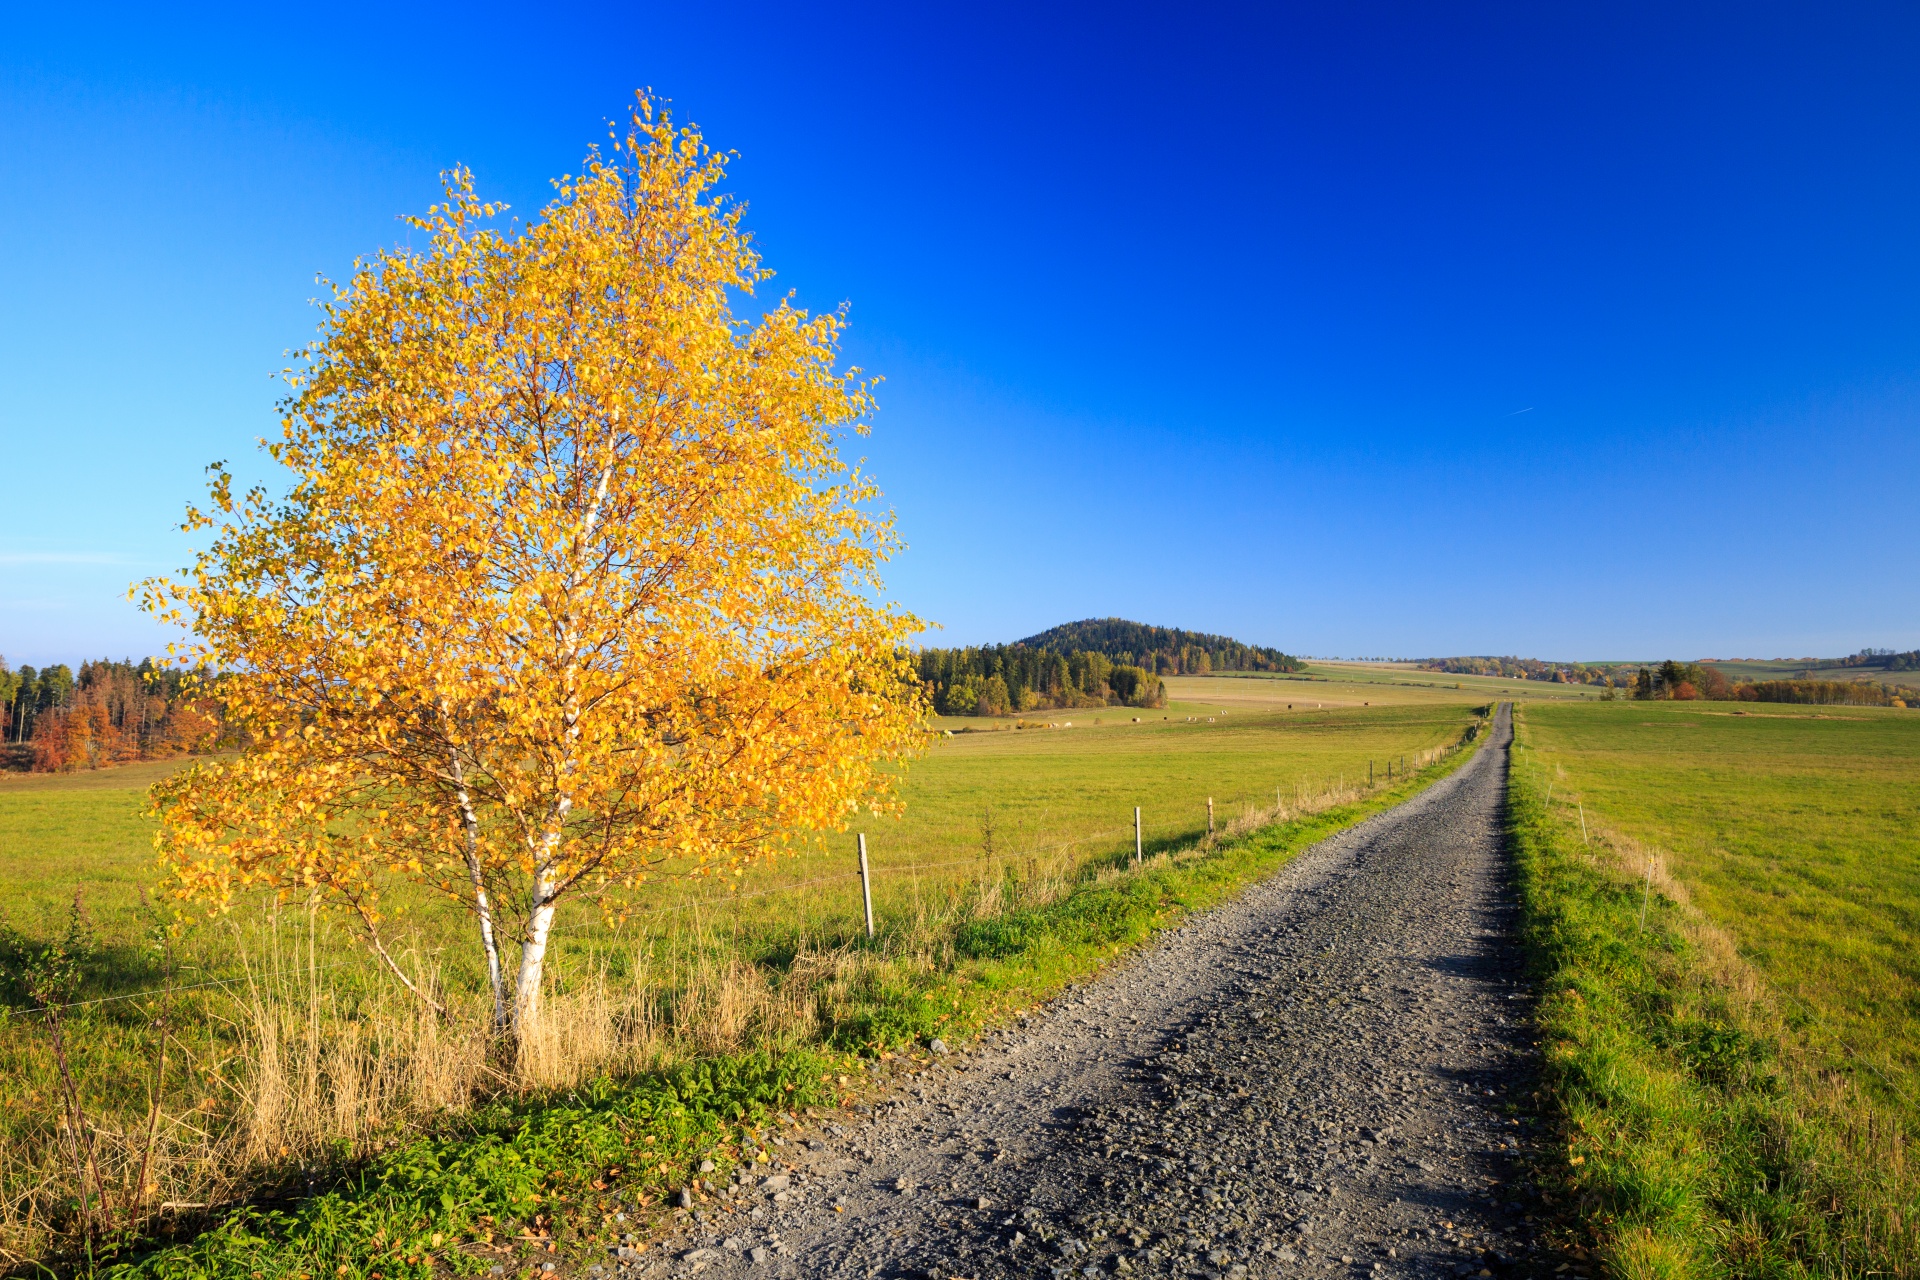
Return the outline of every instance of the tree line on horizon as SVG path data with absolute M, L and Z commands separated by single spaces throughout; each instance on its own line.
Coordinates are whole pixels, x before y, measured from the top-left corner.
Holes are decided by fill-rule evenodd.
M 1793 679 L 1734 682 L 1709 663 L 1679 663 L 1669 659 L 1656 666 L 1641 666 L 1631 685 L 1631 696 L 1637 700 L 1692 700 L 1907 707 L 1907 702 L 1899 689 L 1865 681 Z
M 1458 657 L 1418 659 L 1413 663 L 1416 669 L 1445 673 L 1536 680 L 1557 683 L 1600 685 L 1620 685 L 1635 679 L 1639 664 L 1555 663 L 1511 656 L 1463 656 Z
M 1920 669 L 1920 650 L 1898 651 L 1882 648 L 1865 648 L 1852 655 L 1836 660 L 1810 662 L 1810 670 L 1826 667 L 1855 668 L 1876 668 L 1885 670 L 1890 673 Z
M 1428 661 L 1422 669 L 1603 686 L 1602 699 L 1731 701 L 1907 707 L 1905 696 L 1899 688 L 1857 680 L 1789 679 L 1734 681 L 1711 663 L 1664 661 L 1658 664 L 1571 664 L 1558 666 L 1529 659 L 1460 658 Z
M 1811 664 L 1809 670 L 1789 679 L 1735 681 L 1710 663 L 1681 663 L 1671 660 L 1657 664 L 1551 663 L 1535 659 L 1477 656 L 1421 660 L 1414 664 L 1421 670 L 1601 686 L 1603 700 L 1626 695 L 1639 700 L 1760 701 L 1835 705 L 1907 706 L 1906 696 L 1898 687 L 1863 680 L 1824 680 L 1812 676 L 1813 665 L 1841 668 L 1878 667 L 1893 673 L 1920 667 L 1920 651 L 1863 650 L 1860 654 L 1822 664 Z
M 1116 663 L 1099 652 L 1079 650 L 1065 653 L 1017 644 L 922 650 L 915 657 L 918 673 L 936 712 L 946 715 L 1005 715 L 1030 710 L 1120 705 L 1147 708 L 1165 705 L 1165 687 L 1161 677 L 1136 664 Z
M 6 766 L 40 772 L 80 771 L 137 760 L 169 758 L 195 750 L 220 731 L 220 717 L 212 700 L 191 691 L 188 673 L 148 659 L 82 662 L 77 673 L 66 664 L 13 669 L 0 657 L 0 738 Z

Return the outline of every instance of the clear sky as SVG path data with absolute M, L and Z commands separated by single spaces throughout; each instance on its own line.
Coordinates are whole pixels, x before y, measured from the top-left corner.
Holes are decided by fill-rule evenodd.
M 159 635 L 124 600 L 129 580 L 186 562 L 177 520 L 215 458 L 272 484 L 253 441 L 274 432 L 275 372 L 312 331 L 314 280 L 403 235 L 394 218 L 435 200 L 439 169 L 468 163 L 484 192 L 531 214 L 643 85 L 738 155 L 733 184 L 777 281 L 811 308 L 852 303 L 851 360 L 887 378 L 867 455 L 909 543 L 888 584 L 949 643 L 1010 640 L 1065 620 L 1113 614 L 1325 655 L 1508 653 L 1563 659 L 1827 654 L 1920 641 L 1920 7 L 1740 5 L 884 6 L 255 6 L 229 12 L 7 5 L 0 31 L 0 652 L 15 665 L 154 651 Z

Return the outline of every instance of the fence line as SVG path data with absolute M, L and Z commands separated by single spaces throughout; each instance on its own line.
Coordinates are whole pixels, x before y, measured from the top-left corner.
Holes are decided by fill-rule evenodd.
M 1139 831 L 1136 821 L 1060 841 L 999 854 L 928 864 L 911 863 L 870 869 L 872 875 L 927 872 L 962 867 L 981 867 L 1005 861 L 1009 862 L 1063 850 L 1111 836 Z M 626 913 L 622 918 L 662 916 L 785 893 L 841 881 L 862 879 L 862 872 L 854 870 L 748 892 L 731 892 L 689 902 Z M 251 980 L 250 974 L 52 1005 L 36 1006 L 22 1012 L 53 1012 L 177 994 L 181 992 L 237 985 Z M 1453 742 L 1415 752 L 1416 768 L 1400 774 L 1399 782 L 1454 751 L 1468 746 L 1476 739 L 1464 736 Z M 313 967 L 306 972 L 328 972 L 358 964 L 358 958 Z M 1322 796 L 1349 789 L 1343 780 L 1323 787 L 1318 794 Z M 1371 779 L 1364 789 L 1356 782 L 1352 789 L 1362 792 L 1379 789 Z M 1287 807 L 1278 800 L 1278 787 L 1273 810 L 1277 818 Z M 1258 801 L 1247 799 L 1229 803 L 1257 805 Z M 1208 811 L 1211 816 L 1212 798 L 1208 798 Z M 1301 796 L 1297 778 L 1295 796 Z

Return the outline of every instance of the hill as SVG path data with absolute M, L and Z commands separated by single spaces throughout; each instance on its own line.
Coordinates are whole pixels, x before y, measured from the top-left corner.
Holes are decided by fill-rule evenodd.
M 915 664 L 938 712 L 951 715 L 1001 715 L 1033 709 L 1115 705 L 1156 708 L 1165 704 L 1163 676 L 1231 671 L 1298 671 L 1303 661 L 1275 649 L 1250 646 L 1227 637 L 1108 618 L 1068 623 L 1008 645 L 920 650 Z
M 1245 644 L 1230 637 L 1155 626 L 1110 617 L 1063 624 L 1016 642 L 1016 646 L 1058 653 L 1092 652 L 1100 654 L 1113 663 L 1140 667 L 1157 674 L 1205 674 L 1211 671 L 1298 671 L 1304 667 L 1304 661 L 1273 648 Z

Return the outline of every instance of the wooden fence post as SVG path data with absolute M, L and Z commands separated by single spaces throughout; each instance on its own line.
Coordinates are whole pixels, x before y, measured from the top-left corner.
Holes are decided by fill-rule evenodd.
M 870 940 L 874 938 L 875 934 L 868 856 L 864 832 L 857 836 L 859 868 L 863 898 L 866 934 Z
M 1140 806 L 1134 806 L 1134 823 L 1135 845 L 1134 863 L 1137 867 L 1143 861 L 1141 811 Z

